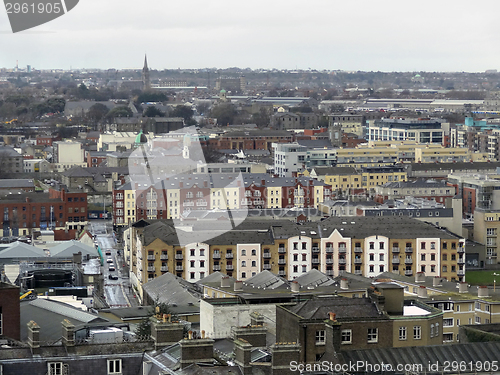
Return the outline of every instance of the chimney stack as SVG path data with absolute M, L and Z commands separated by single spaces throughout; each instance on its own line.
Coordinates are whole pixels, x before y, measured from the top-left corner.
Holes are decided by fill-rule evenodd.
M 242 292 L 243 290 L 243 281 L 237 280 L 236 282 L 235 280 L 234 287 L 234 291 L 237 292 Z
M 230 287 L 230 280 L 229 276 L 223 276 L 221 279 L 221 288 L 226 288 Z
M 345 290 L 349 288 L 349 284 L 347 279 L 346 278 L 342 278 L 340 281 L 340 288 Z
M 419 287 L 417 291 L 417 296 L 420 298 L 427 298 L 427 288 L 423 285 Z
M 75 325 L 70 322 L 69 320 L 65 319 L 62 322 L 62 341 L 63 345 L 67 347 L 71 347 L 75 346 Z
M 433 287 L 437 287 L 441 286 L 441 281 L 442 281 L 441 277 L 437 276 L 435 276 L 433 280 Z
M 423 272 L 417 272 L 415 275 L 415 281 L 416 283 L 420 283 L 425 282 L 425 273 Z
M 478 291 L 478 297 L 487 297 L 489 296 L 489 292 L 487 286 L 479 286 Z
M 329 317 L 329 320 L 332 321 L 336 321 L 336 313 L 332 312 L 330 312 L 328 313 Z
M 300 290 L 300 285 L 297 281 L 293 281 L 291 284 L 291 291 L 294 293 L 298 293 Z
M 212 364 L 214 360 L 213 352 L 214 348 L 214 339 L 204 338 L 206 339 L 200 338 L 202 339 L 183 339 L 179 342 L 180 346 L 180 360 L 181 368 L 183 369 L 192 364 L 197 363 L 201 363 Z
M 459 293 L 467 293 L 468 291 L 468 284 L 465 282 L 460 282 L 459 285 Z
M 252 366 L 250 365 L 251 361 L 251 355 L 252 345 L 247 341 L 241 338 L 236 338 L 234 341 L 234 345 L 235 363 L 239 366 L 242 371 L 243 375 L 252 375 Z
M 28 343 L 32 350 L 34 354 L 39 352 L 40 346 L 40 328 L 37 323 L 32 320 L 27 324 L 28 332 Z

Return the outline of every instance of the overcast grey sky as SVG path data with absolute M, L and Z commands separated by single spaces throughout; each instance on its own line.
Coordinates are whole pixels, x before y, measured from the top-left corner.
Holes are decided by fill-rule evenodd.
M 291 0 L 287 1 L 269 0 L 240 1 L 236 0 L 185 0 L 181 1 L 153 0 L 81 0 L 74 9 L 58 19 L 28 31 L 12 34 L 5 9 L 0 9 L 0 67 L 14 67 L 17 59 L 20 66 L 31 65 L 36 68 L 141 68 L 145 52 L 152 69 L 218 67 L 301 69 L 330 69 L 380 71 L 482 71 L 488 69 L 500 69 L 500 34 L 498 24 L 500 0 L 422 0 L 418 1 L 386 0 Z

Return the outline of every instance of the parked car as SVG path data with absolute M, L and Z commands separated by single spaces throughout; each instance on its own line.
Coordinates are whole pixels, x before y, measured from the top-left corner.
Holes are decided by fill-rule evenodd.
M 110 257 L 108 257 L 106 261 L 108 263 L 113 263 L 113 259 Z
M 118 280 L 119 278 L 119 277 L 115 275 L 111 275 L 111 274 L 107 277 L 111 280 Z
M 111 272 L 116 270 L 114 265 L 109 265 L 108 270 L 111 271 Z

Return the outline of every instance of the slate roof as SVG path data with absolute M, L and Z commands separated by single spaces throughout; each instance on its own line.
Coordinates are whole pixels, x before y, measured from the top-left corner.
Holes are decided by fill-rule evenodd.
M 445 361 L 461 363 L 466 363 L 479 361 L 483 363 L 488 362 L 497 361 L 500 350 L 500 342 L 477 342 L 473 343 L 426 346 L 395 348 L 384 348 L 364 350 L 354 350 L 346 351 L 342 353 L 345 363 L 361 361 L 374 365 L 383 363 L 393 365 L 394 369 L 398 364 L 422 364 L 427 374 L 432 373 L 442 373 L 443 369 L 441 366 L 438 371 L 429 371 L 428 364 L 439 362 L 442 367 Z
M 98 256 L 97 250 L 93 247 L 84 244 L 78 241 L 73 240 L 69 241 L 66 241 L 50 249 L 51 257 L 62 258 L 71 258 L 75 253 L 81 252 L 83 257 L 87 256 L 94 257 Z
M 34 188 L 34 183 L 32 179 L 0 179 L 0 188 Z
M 76 309 L 69 305 L 55 301 L 38 298 L 34 300 L 20 303 L 21 319 L 21 340 L 27 341 L 27 323 L 33 319 L 40 327 L 40 340 L 45 341 L 54 342 L 60 339 L 62 334 L 62 328 L 61 323 L 65 318 L 78 327 L 91 323 L 104 323 L 109 321 L 97 315 Z
M 150 296 L 154 300 L 159 299 L 159 301 L 173 305 L 184 306 L 191 304 L 199 306 L 199 297 L 194 290 L 194 286 L 183 279 L 176 276 L 171 273 L 166 273 L 152 280 L 143 285 L 144 292 Z
M 301 287 L 306 288 L 309 286 L 324 286 L 335 285 L 335 281 L 318 270 L 312 268 L 310 271 L 294 279 L 294 281 L 298 283 Z
M 45 252 L 41 249 L 37 247 L 18 241 L 13 243 L 4 250 L 0 251 L 0 259 L 21 258 L 35 258 L 46 257 Z
M 247 286 L 251 286 L 255 288 L 275 289 L 284 285 L 287 286 L 288 282 L 284 279 L 270 272 L 271 271 L 264 270 L 252 277 L 247 279 L 243 283 Z
M 337 296 L 338 297 L 330 297 L 326 298 L 318 297 L 307 301 L 301 302 L 294 306 L 287 307 L 287 309 L 305 319 L 319 319 L 323 320 L 328 318 L 328 312 L 335 312 L 337 320 L 352 320 L 358 318 L 386 318 L 382 315 L 380 315 L 374 303 L 367 298 L 359 298 L 355 299 Z

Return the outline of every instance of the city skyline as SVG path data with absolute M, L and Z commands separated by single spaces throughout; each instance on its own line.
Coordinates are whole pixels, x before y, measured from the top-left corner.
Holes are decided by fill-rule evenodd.
M 51 22 L 25 32 L 11 34 L 6 12 L 0 12 L 0 49 L 5 52 L 0 57 L 0 67 L 15 67 L 16 59 L 21 67 L 30 65 L 38 69 L 75 69 L 140 68 L 143 54 L 147 53 L 151 69 L 164 69 L 216 67 L 296 69 L 402 72 L 408 71 L 477 72 L 498 68 L 500 53 L 491 47 L 498 44 L 500 38 L 495 29 L 495 12 L 500 6 L 492 1 L 482 0 L 475 2 L 473 7 L 465 3 L 444 4 L 423 0 L 416 5 L 387 0 L 382 4 L 338 1 L 334 3 L 318 0 L 307 2 L 291 1 L 284 7 L 279 3 L 258 1 L 250 7 L 245 4 L 236 4 L 223 0 L 207 3 L 196 0 L 166 5 L 158 0 L 149 1 L 147 8 L 128 1 L 118 2 L 114 0 L 105 3 L 88 0 L 80 3 L 75 10 Z

